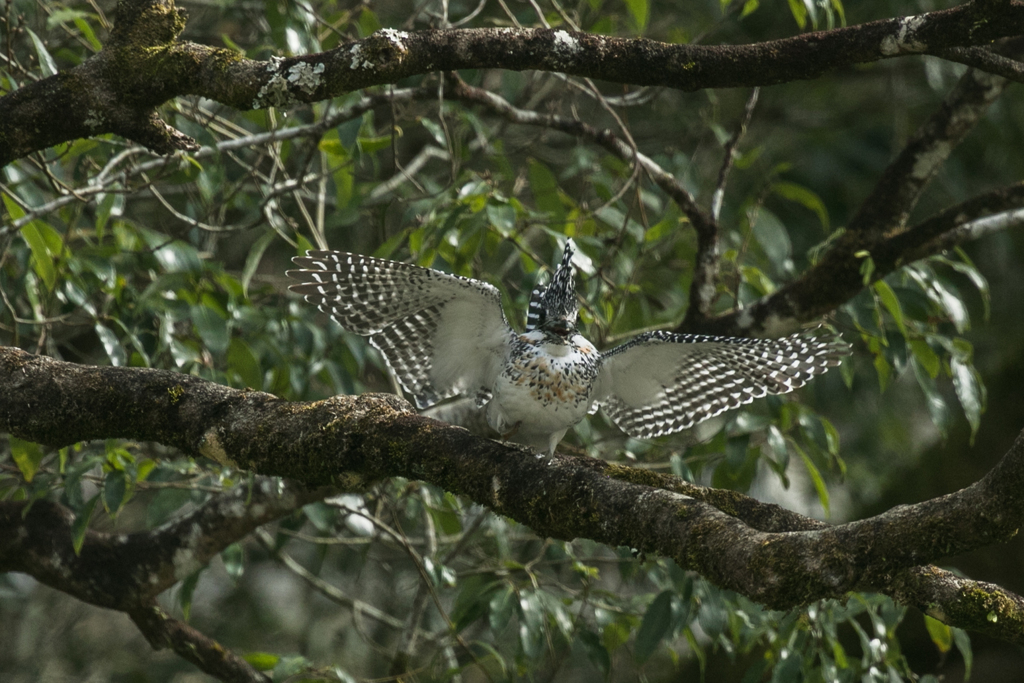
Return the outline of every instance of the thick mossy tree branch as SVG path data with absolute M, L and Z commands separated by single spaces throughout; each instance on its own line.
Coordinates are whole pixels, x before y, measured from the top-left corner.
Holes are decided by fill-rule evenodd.
M 74 68 L 26 85 L 0 98 L 0 166 L 33 152 L 64 142 L 107 133 L 113 133 L 140 143 L 158 153 L 167 154 L 178 150 L 195 151 L 200 147 L 195 141 L 164 123 L 155 108 L 181 93 L 182 79 L 196 70 L 187 68 L 188 56 L 182 54 L 175 41 L 185 25 L 185 16 L 169 2 L 128 2 L 122 0 L 118 5 L 113 28 L 106 44 L 100 52 Z
M 962 48 L 951 48 L 939 51 L 934 55 L 948 60 L 957 62 L 1020 83 L 1024 83 L 1024 63 L 1018 60 L 1003 56 L 983 47 L 966 47 Z
M 979 70 L 1003 77 L 1009 80 L 1024 83 L 1024 64 L 1021 60 L 1024 55 L 1024 35 L 1011 38 L 1003 39 L 986 46 L 963 47 L 949 48 L 937 51 L 934 55 L 947 60 L 961 63 Z
M 334 491 L 326 489 L 312 489 L 296 482 L 256 476 L 230 490 L 213 496 L 195 510 L 154 530 L 119 535 L 86 530 L 80 549 L 74 549 L 74 514 L 65 507 L 48 501 L 21 502 L 11 501 L 0 502 L 0 572 L 18 571 L 87 603 L 127 613 L 155 649 L 169 648 L 204 671 L 224 681 L 235 683 L 267 683 L 269 679 L 251 667 L 247 662 L 197 630 L 166 615 L 156 604 L 156 596 L 205 566 L 216 554 L 258 528 Z
M 886 592 L 899 603 L 914 606 L 924 613 L 947 624 L 1018 644 L 1024 644 L 1024 597 L 1005 590 L 995 584 L 971 580 L 932 566 L 912 569 L 893 576 Z
M 995 584 L 972 580 L 934 566 L 916 566 L 897 572 L 878 585 L 865 585 L 860 589 L 886 594 L 901 604 L 914 607 L 943 623 L 1024 645 L 1024 598 Z M 645 472 L 641 475 L 648 485 L 676 492 L 710 504 L 760 531 L 780 533 L 826 529 L 829 525 L 819 520 L 809 518 L 777 505 L 759 501 L 734 491 L 694 485 L 667 474 Z M 638 474 L 635 469 L 610 467 L 609 475 L 636 480 Z
M 871 192 L 848 223 L 847 234 L 860 245 L 865 244 L 868 237 L 896 233 L 903 230 L 911 212 L 927 185 L 945 162 L 950 154 L 973 128 L 995 100 L 999 98 L 1009 83 L 1006 79 L 973 69 L 967 71 L 933 114 L 918 129 L 882 174 Z
M 33 355 L 12 347 L 0 348 L 0 430 L 55 447 L 95 438 L 150 439 L 257 473 L 292 478 L 313 486 L 358 486 L 394 476 L 421 479 L 468 498 L 527 525 L 542 535 L 565 539 L 580 537 L 672 557 L 678 564 L 771 607 L 785 609 L 859 589 L 884 590 L 893 577 L 918 565 L 1010 538 L 1024 519 L 1024 439 L 1019 441 L 992 473 L 976 484 L 956 493 L 841 526 L 767 532 L 740 519 L 737 510 L 703 502 L 693 489 L 683 493 L 642 471 L 584 458 L 537 459 L 523 449 L 476 437 L 461 429 L 414 414 L 405 402 L 391 395 L 340 396 L 312 403 L 291 403 L 261 392 L 235 390 L 197 378 L 160 370 L 82 366 Z
M 643 39 L 626 39 L 558 29 L 455 29 L 408 32 L 384 29 L 360 41 L 345 44 L 327 52 L 262 62 L 247 59 L 235 51 L 179 41 L 187 16 L 169 0 L 119 0 L 113 30 L 102 50 L 79 66 L 25 86 L 0 99 L 0 166 L 38 150 L 82 137 L 112 133 L 134 140 L 160 153 L 197 149 L 195 141 L 163 123 L 155 109 L 175 96 L 199 95 L 241 110 L 324 100 L 352 91 L 437 71 L 484 68 L 553 71 L 618 83 L 672 87 L 688 91 L 710 88 L 768 85 L 813 78 L 842 67 L 905 55 L 984 45 L 1001 38 L 1021 35 L 1024 24 L 1024 2 L 1009 2 L 994 6 L 974 1 L 955 8 L 747 45 L 715 46 L 669 44 Z
M 1024 182 L 980 194 L 943 210 L 905 230 L 888 235 L 873 243 L 871 250 L 863 250 L 871 256 L 874 268 L 870 281 L 881 279 L 903 266 L 965 244 L 990 234 L 1024 226 Z M 834 310 L 860 292 L 865 285 L 859 269 L 864 259 L 855 252 L 846 254 L 847 270 L 858 269 L 858 278 L 849 278 L 845 286 L 823 284 L 824 289 L 812 287 L 810 273 L 824 273 L 817 265 L 787 287 L 791 299 L 782 302 L 770 295 L 753 306 L 761 317 L 756 318 L 750 310 L 734 311 L 690 327 L 680 327 L 683 332 L 703 331 L 724 334 L 738 334 L 747 335 L 768 329 L 786 330 L 798 323 L 814 320 L 821 315 L 820 309 L 809 304 L 816 300 L 825 311 Z M 795 310 L 790 306 L 793 302 L 804 303 Z
M 778 335 L 789 332 L 800 323 L 819 318 L 856 296 L 865 286 L 863 265 L 866 258 L 872 259 L 872 279 L 882 278 L 906 263 L 936 252 L 947 243 L 941 239 L 943 230 L 950 231 L 994 206 L 1001 210 L 1019 206 L 1019 195 L 1010 187 L 980 196 L 965 203 L 972 211 L 958 214 L 956 207 L 909 229 L 906 223 L 921 194 L 951 153 L 1004 91 L 1009 81 L 1003 78 L 972 69 L 965 73 L 930 118 L 922 124 L 885 170 L 846 228 L 819 261 L 792 282 L 742 309 L 699 322 L 680 331 L 748 335 L 759 333 Z
M 126 612 L 148 605 L 162 592 L 202 568 L 218 553 L 262 525 L 291 513 L 303 505 L 329 495 L 328 489 L 312 489 L 298 483 L 256 476 L 252 481 L 215 496 L 192 512 L 151 531 L 117 534 L 87 531 L 78 553 L 73 546 L 74 514 L 65 507 L 46 501 L 29 503 L 12 501 L 0 502 L 0 572 L 15 571 L 29 574 L 41 582 L 91 604 Z
M 982 234 L 977 230 L 972 230 L 972 226 L 983 225 L 986 217 L 1011 216 L 1024 207 L 1024 181 L 1012 185 L 986 192 L 943 210 L 906 230 L 887 236 L 874 250 L 876 264 L 881 263 L 886 272 L 897 266 L 959 245 Z M 1011 227 L 1011 223 L 1007 222 L 997 228 Z
M 271 683 L 271 678 L 258 671 L 242 658 L 188 624 L 170 617 L 155 602 L 130 611 L 129 616 L 155 650 L 168 648 L 206 673 L 226 683 Z

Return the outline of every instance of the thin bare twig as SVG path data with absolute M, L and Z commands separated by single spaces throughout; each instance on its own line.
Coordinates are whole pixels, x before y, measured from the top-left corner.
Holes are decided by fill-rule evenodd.
M 714 222 L 718 223 L 722 206 L 724 200 L 725 188 L 728 174 L 732 167 L 735 160 L 735 150 L 746 131 L 751 119 L 758 100 L 760 89 L 754 88 L 747 100 L 744 110 L 742 121 L 724 146 L 724 156 L 722 164 L 719 170 L 718 179 L 715 190 L 712 196 L 711 209 L 711 217 Z

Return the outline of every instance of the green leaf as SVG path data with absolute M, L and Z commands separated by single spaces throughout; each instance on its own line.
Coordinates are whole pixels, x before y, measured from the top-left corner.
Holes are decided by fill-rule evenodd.
M 731 469 L 738 470 L 746 464 L 748 456 L 748 448 L 750 439 L 749 434 L 745 434 L 732 438 L 727 441 L 725 450 L 726 460 Z
M 626 642 L 628 641 L 631 630 L 629 624 L 619 620 L 605 624 L 601 636 L 601 641 L 604 646 L 609 652 L 613 652 Z
M 509 681 L 509 664 L 497 649 L 486 642 L 479 640 L 469 642 L 469 649 L 472 656 L 473 663 L 481 668 L 486 678 L 491 681 Z M 435 680 L 442 681 L 452 680 L 451 675 L 465 670 L 467 666 L 449 669 L 446 676 Z M 350 683 L 358 683 L 353 679 Z
M 160 490 L 146 508 L 147 524 L 148 528 L 155 528 L 166 521 L 191 499 L 191 494 L 187 489 L 173 488 L 165 488 Z
M 962 261 L 957 261 L 941 256 L 932 257 L 932 260 L 938 261 L 947 265 L 957 272 L 969 278 L 981 296 L 984 309 L 983 317 L 987 321 L 990 316 L 990 310 L 991 298 L 989 285 L 986 279 L 977 269 L 962 248 L 957 247 L 956 252 Z
M 376 14 L 368 8 L 364 8 L 360 14 L 358 21 L 358 26 L 360 30 L 360 36 L 364 37 L 368 36 L 382 28 L 382 24 Z
M 157 461 L 147 458 L 138 463 L 136 470 L 136 481 L 144 481 L 157 465 Z
M 537 659 L 543 654 L 545 641 L 544 617 L 543 608 L 539 597 L 536 592 L 522 593 L 519 600 L 520 616 L 519 633 L 520 645 L 525 655 L 531 659 Z
M 460 591 L 452 608 L 450 617 L 454 625 L 456 633 L 460 632 L 477 620 L 488 614 L 490 602 L 494 593 L 499 591 L 503 586 L 502 582 L 493 581 L 489 576 L 477 575 L 464 580 Z
M 32 42 L 43 74 L 47 77 L 53 76 L 58 73 L 57 67 L 52 57 L 46 48 L 42 40 L 30 29 L 26 27 L 24 30 L 27 32 Z
M 381 244 L 372 254 L 374 257 L 386 259 L 392 257 L 392 255 L 406 240 L 409 235 L 413 230 L 409 227 L 397 232 Z
M 103 500 L 105 508 L 111 514 L 116 514 L 127 500 L 128 484 L 126 473 L 119 468 L 108 473 L 105 478 L 103 489 Z
M 970 320 L 968 311 L 963 301 L 941 281 L 931 268 L 924 264 L 915 264 L 914 266 L 906 268 L 905 271 L 924 292 L 928 298 L 954 325 L 958 332 L 962 333 L 970 328 Z
M 756 11 L 759 7 L 759 0 L 747 0 L 744 4 L 740 17 L 741 19 L 751 14 Z
M 883 305 L 892 317 L 901 333 L 905 338 L 909 336 L 905 323 L 902 309 L 899 301 L 891 287 L 883 280 L 879 280 L 874 283 L 873 287 Z
M 798 203 L 814 213 L 817 217 L 824 231 L 828 233 L 830 229 L 830 225 L 827 208 L 821 198 L 811 190 L 799 184 L 788 182 L 778 182 L 771 187 L 774 193 L 785 199 Z M 743 10 L 744 16 L 748 13 L 745 5 Z
M 949 422 L 949 409 L 939 390 L 935 381 L 922 367 L 920 362 L 915 360 L 913 367 L 915 376 L 924 396 L 931 420 L 939 430 L 945 438 Z
M 559 197 L 556 178 L 546 165 L 534 159 L 530 159 L 528 172 L 530 181 L 529 186 L 538 207 L 541 211 L 559 216 L 564 216 L 564 207 Z
M 648 19 L 649 9 L 647 0 L 624 0 L 630 15 L 633 20 L 638 31 L 642 32 L 646 27 Z
M 112 212 L 120 197 L 123 201 L 123 196 L 117 193 L 111 192 L 101 194 L 102 198 L 97 202 L 95 228 L 97 241 L 102 241 L 105 234 L 105 228 Z
M 435 524 L 443 534 L 454 535 L 462 532 L 462 523 L 459 515 L 454 509 L 446 508 L 430 507 L 428 511 Z
M 358 130 L 354 131 L 351 144 L 348 148 L 339 136 L 339 128 L 329 132 L 321 141 L 319 147 L 326 155 L 327 163 L 331 170 L 334 183 L 338 210 L 348 207 L 353 197 L 354 179 L 352 171 L 354 163 L 350 150 L 357 145 Z
M 500 633 L 507 625 L 512 615 L 515 604 L 514 598 L 515 592 L 512 587 L 506 585 L 504 589 L 493 594 L 488 604 L 489 614 L 488 620 L 491 630 L 496 634 Z
M 90 499 L 76 516 L 71 529 L 72 534 L 73 548 L 76 555 L 80 554 L 88 528 L 91 517 L 96 506 L 101 497 L 97 494 Z
M 931 638 L 941 653 L 947 653 L 952 647 L 952 632 L 949 626 L 927 615 L 923 615 L 926 628 Z
M 954 642 L 964 661 L 965 669 L 965 681 L 970 679 L 971 673 L 973 666 L 973 653 L 969 634 L 965 631 L 959 628 L 951 627 Z
M 668 632 L 672 619 L 672 591 L 666 590 L 658 594 L 649 606 L 644 615 L 637 633 L 634 654 L 635 659 L 640 663 L 645 662 L 655 650 L 658 645 Z
M 360 136 L 357 140 L 358 147 L 361 152 L 367 154 L 372 154 L 376 152 L 390 147 L 392 140 L 390 136 L 374 136 L 364 137 Z
M 277 233 L 271 230 L 259 237 L 249 250 L 243 270 L 241 280 L 244 296 L 249 297 L 248 291 L 249 286 L 265 251 L 277 236 Z
M 220 554 L 226 572 L 233 580 L 238 580 L 244 574 L 244 549 L 240 543 L 232 543 L 225 548 Z
M 50 250 L 55 235 L 57 247 L 56 254 L 60 253 L 61 238 L 49 225 L 37 219 L 31 221 L 19 230 L 29 247 L 32 254 L 32 262 L 33 268 L 48 290 L 52 290 L 55 285 L 57 276 L 54 251 Z M 1 193 L 3 202 L 11 220 L 16 220 L 24 217 L 26 213 L 14 199 L 6 193 Z
M 757 218 L 752 227 L 753 235 L 762 248 L 775 269 L 779 272 L 788 272 L 792 267 L 791 259 L 792 251 L 792 245 L 787 231 L 785 227 L 775 214 L 765 209 L 761 209 L 757 214 Z
M 443 127 L 433 120 L 426 118 L 422 118 L 418 120 L 430 134 L 442 149 L 447 149 L 449 144 Z
M 808 12 L 802 0 L 788 0 L 790 11 L 798 26 L 801 30 L 805 30 L 807 25 Z
M 686 461 L 677 453 L 673 453 L 670 457 L 670 463 L 672 474 L 688 482 L 693 483 L 695 482 L 695 477 Z
M 225 353 L 230 343 L 227 322 L 218 312 L 208 306 L 201 304 L 191 306 L 191 318 L 196 331 L 208 349 L 215 354 L 219 355 Z
M 827 451 L 831 455 L 838 456 L 840 451 L 840 436 L 838 431 L 831 421 L 823 417 L 818 416 L 818 421 L 823 429 L 825 434 Z
M 311 667 L 309 661 L 300 655 L 284 656 L 277 662 L 272 671 L 271 677 L 274 682 L 284 681 Z
M 583 629 L 578 632 L 577 636 L 590 662 L 593 664 L 607 677 L 610 671 L 611 665 L 610 656 L 608 651 L 601 642 L 600 637 L 595 633 L 587 629 Z
M 718 589 L 712 588 L 704 593 L 697 616 L 698 623 L 703 631 L 714 640 L 724 632 L 728 624 L 729 613 L 726 603 Z
M 749 488 L 757 471 L 759 449 L 749 447 L 749 433 L 738 437 L 729 438 L 725 445 L 726 458 L 721 461 L 715 469 L 712 479 L 712 485 L 717 488 L 728 488 L 740 491 L 744 491 Z
M 875 265 L 873 260 L 868 252 L 859 252 L 855 255 L 863 259 L 859 271 L 862 278 L 862 282 L 866 286 L 872 281 L 875 270 Z
M 802 670 L 803 658 L 800 652 L 790 652 L 788 656 L 779 663 L 774 669 L 770 683 L 799 683 L 802 679 Z
M 932 379 L 936 378 L 941 368 L 941 362 L 938 356 L 927 342 L 927 341 L 920 339 L 909 340 L 908 343 L 916 359 Z
M 929 295 L 947 315 L 960 334 L 970 329 L 970 322 L 969 313 L 966 306 L 962 300 L 945 286 L 937 281 L 932 281 Z
M 954 387 L 955 391 L 971 427 L 971 444 L 979 428 L 981 415 L 985 407 L 985 389 L 980 376 L 972 365 L 953 357 L 950 362 Z
M 334 531 L 339 518 L 339 512 L 335 507 L 329 506 L 319 501 L 305 505 L 302 509 L 303 513 L 316 529 L 322 533 L 329 533 Z
M 760 295 L 767 295 L 773 293 L 776 289 L 776 285 L 764 272 L 757 268 L 752 266 L 741 266 L 740 271 L 744 282 L 749 284 L 757 290 Z
M 602 221 L 614 229 L 621 229 L 625 224 L 630 235 L 639 240 L 643 239 L 644 231 L 643 226 L 615 207 L 606 205 L 595 211 L 595 215 Z M 576 212 L 572 212 L 567 218 L 573 219 Z
M 73 20 L 75 25 L 89 43 L 93 50 L 97 52 L 102 49 L 102 44 L 96 36 L 92 27 L 85 18 L 76 18 Z
M 691 650 L 696 657 L 699 665 L 700 675 L 700 680 L 704 681 L 707 665 L 707 654 L 699 641 L 698 641 L 691 628 L 684 629 L 684 635 Z
M 98 322 L 93 326 L 112 365 L 118 367 L 122 367 L 127 365 L 127 357 L 119 339 L 114 332 L 102 324 Z
M 891 374 L 891 368 L 889 363 L 880 350 L 875 354 L 873 363 L 879 380 L 880 392 L 884 393 L 888 385 Z
M 146 230 L 139 230 L 148 247 L 153 250 L 153 255 L 160 263 L 164 270 L 170 273 L 178 272 L 187 273 L 202 273 L 204 269 L 204 263 L 195 248 L 186 243 L 175 240 L 170 240 L 165 236 L 155 232 Z
M 449 567 L 441 562 L 437 562 L 430 558 L 424 558 L 423 563 L 425 572 L 429 576 L 436 586 L 454 587 L 456 584 L 456 579 L 455 572 Z
M 44 455 L 42 447 L 36 443 L 28 441 L 24 441 L 13 436 L 9 436 L 9 446 L 14 460 L 26 482 L 31 482 Z
M 832 641 L 832 650 L 833 656 L 837 665 L 840 669 L 847 669 L 849 665 L 845 650 L 839 641 Z
M 278 655 L 264 652 L 252 652 L 244 655 L 243 659 L 247 662 L 254 668 L 259 671 L 267 671 L 273 669 L 281 659 Z
M 249 345 L 239 337 L 233 337 L 230 341 L 226 357 L 227 371 L 236 374 L 245 387 L 259 390 L 263 390 L 263 375 L 259 361 Z
M 507 204 L 496 204 L 492 202 L 487 204 L 486 213 L 488 220 L 503 237 L 507 237 L 515 230 L 516 224 L 516 213 L 514 208 Z
M 52 30 L 62 23 L 71 22 L 77 18 L 84 18 L 90 16 L 88 13 L 78 10 L 63 8 L 53 9 L 47 18 L 46 23 L 47 30 Z
M 332 176 L 335 186 L 337 202 L 338 210 L 348 207 L 352 202 L 354 194 L 354 179 L 351 162 L 338 165 Z
M 182 610 L 184 620 L 187 622 L 190 617 L 190 613 L 194 591 L 204 567 L 189 575 L 182 583 L 178 596 L 179 605 Z
M 827 487 L 820 472 L 809 456 L 800 448 L 794 444 L 793 447 L 799 453 L 812 480 L 813 484 L 826 516 L 830 516 L 830 499 Z
M 307 251 L 314 250 L 313 246 L 305 237 L 301 235 L 296 235 L 297 249 L 298 247 L 297 255 L 301 256 L 305 255 Z
M 768 444 L 775 456 L 775 460 L 781 465 L 783 472 L 789 461 L 789 452 L 786 440 L 784 436 L 777 426 L 773 425 L 769 425 L 766 435 L 766 439 Z
M 666 217 L 659 221 L 648 229 L 644 234 L 644 242 L 655 242 L 669 236 L 674 236 L 678 234 L 679 224 L 679 218 L 669 213 Z

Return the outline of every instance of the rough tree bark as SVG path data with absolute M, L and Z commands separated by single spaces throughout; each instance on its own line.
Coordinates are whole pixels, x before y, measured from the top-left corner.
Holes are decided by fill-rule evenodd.
M 580 537 L 672 557 L 678 564 L 775 609 L 788 609 L 824 598 L 841 598 L 850 590 L 870 590 L 888 594 L 948 623 L 1024 644 L 1024 599 L 993 585 L 959 579 L 938 568 L 919 566 L 1013 537 L 1024 520 L 1024 435 L 984 479 L 961 491 L 848 524 L 830 526 L 732 492 L 694 486 L 676 478 L 583 457 L 558 456 L 551 462 L 535 458 L 525 449 L 474 436 L 465 430 L 418 415 L 404 400 L 392 395 L 339 396 L 314 403 L 287 402 L 262 392 L 236 390 L 191 376 L 162 370 L 84 366 L 33 355 L 12 347 L 0 347 L 0 430 L 53 447 L 99 438 L 124 438 L 156 442 L 258 474 L 284 477 L 309 486 L 358 491 L 381 479 L 399 476 L 428 481 L 527 525 L 540 535 L 569 540 Z M 20 525 L 0 525 L 0 569 L 18 568 L 62 589 L 70 582 L 53 576 L 42 552 L 25 559 L 29 548 L 53 543 L 54 533 L 19 533 Z M 212 530 L 209 539 L 155 545 L 176 548 L 170 557 L 154 555 L 159 571 L 143 565 L 135 580 L 160 575 L 164 583 L 181 574 L 180 564 L 208 559 L 220 538 Z M 9 504 L 8 521 L 18 520 L 19 504 Z M 83 599 L 99 603 L 101 598 L 76 588 Z M 92 541 L 98 549 L 110 542 L 98 537 Z M 247 516 L 236 524 L 258 524 Z M 54 515 L 49 506 L 37 514 Z M 75 579 L 89 583 L 88 573 Z
M 337 490 L 361 490 L 384 478 L 401 476 L 429 481 L 558 539 L 582 537 L 662 555 L 773 608 L 789 608 L 856 590 L 879 591 L 947 623 L 1024 644 L 1024 599 L 991 584 L 962 579 L 927 563 L 1012 537 L 1024 520 L 1024 436 L 985 478 L 962 491 L 853 523 L 830 526 L 735 493 L 691 485 L 675 478 L 573 456 L 540 463 L 522 451 L 421 416 L 394 396 L 339 397 L 315 403 L 291 403 L 260 392 L 242 392 L 170 371 L 85 367 L 0 346 L 0 431 L 55 447 L 92 439 L 123 438 L 152 441 L 255 473 L 287 478 L 279 487 L 261 478 L 214 498 L 188 517 L 152 532 L 119 536 L 87 532 L 80 554 L 74 553 L 70 513 L 54 503 L 0 503 L 0 571 L 21 571 L 84 601 L 124 611 L 155 646 L 166 646 L 223 680 L 266 681 L 252 666 L 156 608 L 154 597 L 256 527 Z M 140 143 L 159 154 L 212 152 L 161 121 L 157 107 L 178 96 L 199 95 L 241 110 L 312 102 L 419 74 L 465 68 L 538 69 L 628 84 L 695 89 L 766 85 L 813 78 L 849 65 L 927 53 L 974 66 L 893 161 L 849 225 L 817 264 L 785 287 L 744 309 L 710 315 L 718 258 L 718 212 L 703 209 L 679 181 L 617 135 L 580 121 L 525 111 L 448 73 L 446 96 L 520 123 L 574 134 L 641 168 L 679 207 L 699 237 L 689 313 L 678 330 L 731 334 L 783 333 L 846 302 L 867 284 L 861 264 L 870 257 L 875 280 L 909 262 L 1024 221 L 1024 183 L 993 189 L 908 227 L 909 213 L 945 158 L 1010 81 L 1024 82 L 1021 2 L 978 0 L 954 8 L 751 45 L 689 46 L 600 36 L 559 29 L 477 29 L 406 32 L 387 29 L 324 53 L 258 62 L 228 50 L 179 41 L 186 15 L 169 0 L 120 0 L 111 34 L 100 52 L 79 66 L 0 97 L 0 167 L 34 152 L 82 137 L 112 133 Z M 421 87 L 396 95 L 372 95 L 341 117 L 396 98 L 432 98 L 435 90 Z M 0 227 L 0 238 L 31 219 Z
M 664 86 L 683 90 L 768 85 L 813 78 L 846 66 L 915 54 L 936 54 L 955 61 L 980 64 L 1016 80 L 1024 80 L 1018 62 L 1002 60 L 981 47 L 999 39 L 1020 36 L 1024 20 L 1024 2 L 971 2 L 954 8 L 750 45 L 695 46 L 667 44 L 644 39 L 625 39 L 557 29 L 456 29 L 409 32 L 384 29 L 360 41 L 347 43 L 325 53 L 261 62 L 247 59 L 237 52 L 178 40 L 186 22 L 186 13 L 169 0 L 120 0 L 111 34 L 103 49 L 80 66 L 28 85 L 0 99 L 0 167 L 37 150 L 82 137 L 112 133 L 138 142 L 159 153 L 198 150 L 197 142 L 161 121 L 156 108 L 175 96 L 198 95 L 243 110 L 318 101 L 370 86 L 393 83 L 405 77 L 437 71 L 489 68 L 554 71 L 618 83 Z

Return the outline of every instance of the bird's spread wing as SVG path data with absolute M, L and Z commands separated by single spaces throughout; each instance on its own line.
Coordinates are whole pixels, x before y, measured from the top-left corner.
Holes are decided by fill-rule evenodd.
M 604 354 L 593 396 L 604 412 L 625 432 L 636 437 L 649 438 L 684 430 L 701 421 L 769 394 L 782 394 L 801 386 L 815 376 L 838 364 L 850 348 L 836 336 L 817 338 L 803 333 L 780 339 L 753 339 L 674 334 L 662 331 L 645 333 Z
M 330 251 L 309 251 L 306 256 L 292 259 L 301 269 L 288 271 L 287 275 L 301 283 L 289 286 L 351 332 L 368 336 L 371 343 L 380 350 L 405 391 L 423 408 L 459 393 L 477 393 L 484 398 L 497 377 L 512 333 L 501 308 L 499 291 L 487 283 L 426 268 L 354 254 Z

